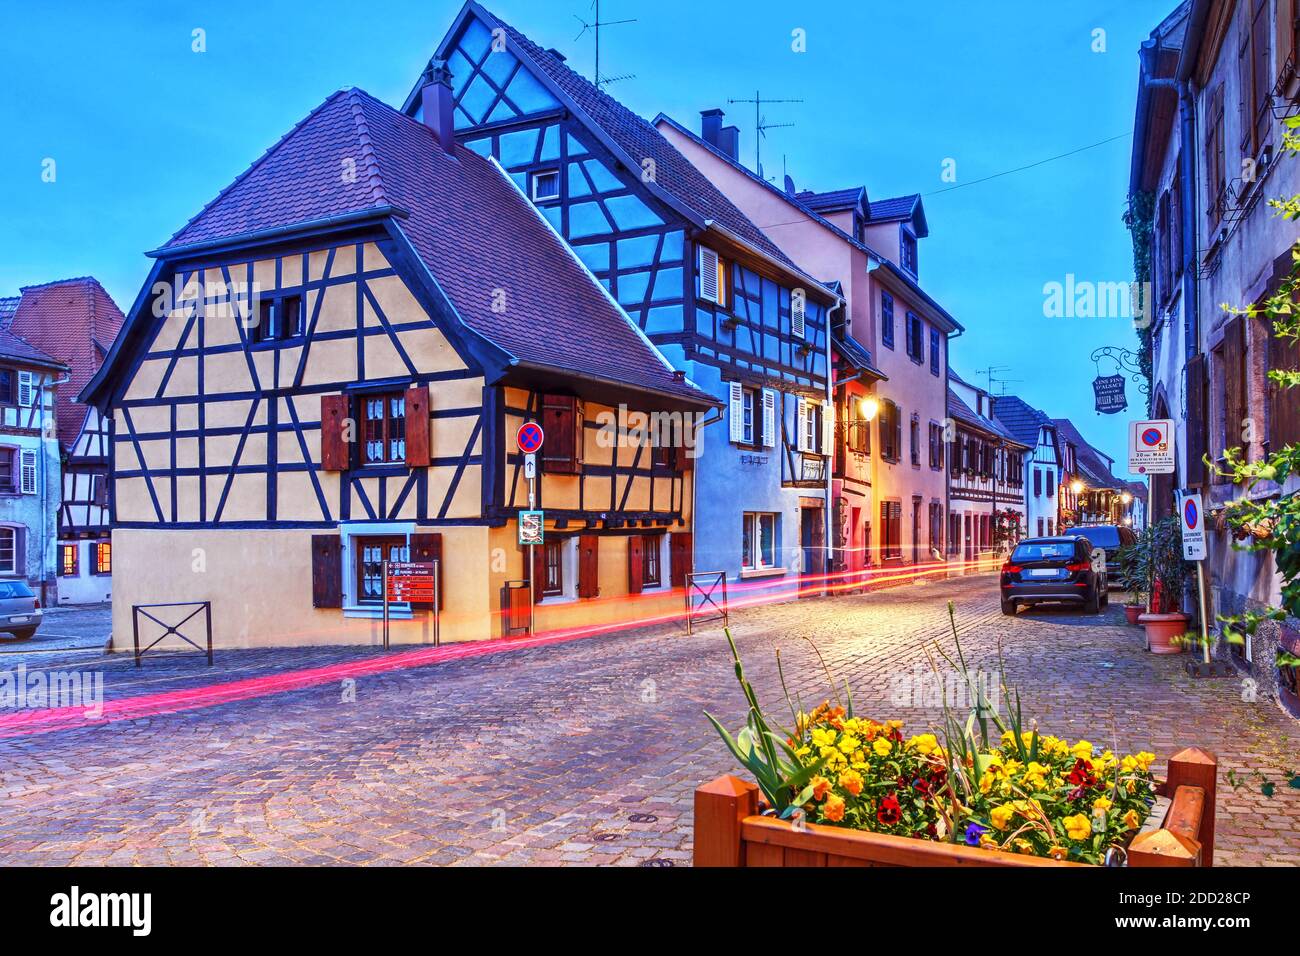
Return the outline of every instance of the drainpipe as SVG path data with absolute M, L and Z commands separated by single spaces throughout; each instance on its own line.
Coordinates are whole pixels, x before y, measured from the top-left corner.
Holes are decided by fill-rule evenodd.
M 825 574 L 824 581 L 829 587 L 831 569 L 835 550 L 833 534 L 834 522 L 831 511 L 836 507 L 833 495 L 833 468 L 835 457 L 835 443 L 840 432 L 835 428 L 833 418 L 831 432 L 833 438 L 825 468 L 826 506 L 824 519 L 825 529 Z M 842 314 L 845 307 L 845 300 L 841 297 L 837 303 L 828 309 L 826 320 L 826 396 L 828 413 L 835 416 L 832 344 L 832 315 L 838 310 Z
M 55 568 L 57 571 L 58 539 L 58 516 L 56 511 L 51 529 L 49 524 L 48 499 L 48 476 L 43 466 L 40 470 L 40 506 L 43 525 L 46 531 L 46 541 L 41 549 L 41 592 L 43 596 L 42 606 L 49 604 L 44 585 L 49 571 L 48 562 L 48 539 L 53 536 L 56 546 L 55 552 L 56 558 Z M 63 487 L 63 477 L 61 465 L 61 448 L 57 433 L 57 387 L 69 383 L 70 373 L 45 384 L 40 390 L 42 409 L 44 405 L 46 387 L 49 389 L 52 415 L 51 424 L 56 429 L 54 438 L 56 450 L 60 457 L 59 482 L 59 496 L 60 503 Z M 42 420 L 38 459 L 43 465 L 45 457 L 45 424 Z M 54 587 L 55 597 L 54 605 L 58 605 L 57 580 Z

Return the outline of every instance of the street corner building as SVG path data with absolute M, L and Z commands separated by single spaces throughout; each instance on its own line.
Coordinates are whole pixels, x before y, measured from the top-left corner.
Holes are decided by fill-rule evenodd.
M 47 606 L 57 595 L 56 536 L 61 477 L 56 404 L 57 387 L 67 381 L 68 366 L 7 329 L 9 314 L 0 329 L 0 595 L 7 597 L 33 597 Z M 0 300 L 2 306 L 13 300 Z
M 454 94 L 445 68 L 435 60 L 416 85 L 414 119 L 353 88 L 335 93 L 298 124 L 157 251 L 153 267 L 107 359 L 82 396 L 107 416 L 111 444 L 115 635 L 131 635 L 134 606 L 209 601 L 215 647 L 377 642 L 382 614 L 384 561 L 438 562 L 437 628 L 443 640 L 470 640 L 679 614 L 692 556 L 696 425 L 720 404 L 670 363 L 561 235 L 541 199 L 558 186 L 535 175 L 512 177 L 497 160 L 457 143 Z M 544 543 L 529 553 L 519 545 L 518 514 L 531 506 L 517 428 L 538 421 L 547 434 L 537 462 L 535 509 L 544 512 Z M 390 604 L 393 642 L 429 641 L 435 602 Z M 548 157 L 554 168 L 580 148 L 556 129 L 526 132 L 531 158 Z M 681 238 L 656 234 L 634 245 L 649 262 L 678 257 L 678 309 L 682 299 Z M 548 95 L 540 83 L 520 83 L 512 100 L 536 107 Z

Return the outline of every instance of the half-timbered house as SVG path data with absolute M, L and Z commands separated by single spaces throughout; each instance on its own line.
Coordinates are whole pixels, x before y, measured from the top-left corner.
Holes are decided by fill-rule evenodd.
M 8 323 L 13 332 L 68 366 L 68 381 L 57 390 L 57 432 L 62 458 L 62 491 L 58 511 L 58 603 L 71 604 L 109 601 L 112 593 L 112 559 L 108 508 L 107 423 L 97 410 L 78 401 L 77 395 L 100 367 L 124 320 L 123 314 L 100 283 L 92 277 L 80 277 L 25 287 Z
M 952 431 L 948 457 L 950 513 L 949 552 L 960 556 L 964 562 L 980 562 L 1024 534 L 1026 525 L 1023 454 L 1029 449 L 993 417 L 993 397 L 983 390 L 971 385 L 950 370 L 948 380 L 948 414 Z
M 60 457 L 57 433 L 56 390 L 66 380 L 68 367 L 11 332 L 0 329 L 0 585 L 12 580 L 27 583 L 44 605 L 51 602 L 56 591 L 56 536 L 60 481 Z M 12 632 L 9 617 L 0 618 L 0 631 Z M 22 634 L 24 621 L 15 630 Z
M 446 71 L 431 63 L 421 87 L 422 123 L 353 88 L 330 96 L 164 245 L 110 357 L 83 395 L 110 416 L 116 634 L 129 633 L 132 605 L 209 600 L 218 645 L 377 641 L 384 560 L 439 561 L 442 638 L 475 639 L 527 629 L 528 585 L 537 602 L 534 629 L 630 620 L 678 610 L 690 558 L 694 423 L 715 403 L 672 367 L 497 162 L 455 143 Z M 518 543 L 517 516 L 529 497 L 514 430 L 525 421 L 540 421 L 547 433 L 538 468 L 536 506 L 545 512 L 545 539 L 530 567 Z M 394 640 L 429 640 L 431 607 L 393 605 Z
M 1046 414 L 1013 395 L 998 395 L 993 400 L 993 416 L 999 424 L 1027 449 L 1023 456 L 1026 534 L 1035 536 L 1054 535 L 1057 530 L 1058 506 L 1058 490 L 1063 472 L 1056 426 Z
M 478 4 L 464 6 L 436 51 L 452 71 L 456 135 L 469 149 L 497 159 L 674 367 L 726 405 L 723 421 L 702 430 L 695 565 L 747 581 L 746 588 L 795 592 L 800 569 L 814 578 L 823 570 L 829 518 L 827 506 L 833 421 L 828 389 L 828 315 L 840 298 L 800 269 L 652 125 L 567 66 L 563 54 L 542 48 Z M 409 116 L 423 115 L 418 86 L 404 104 Z

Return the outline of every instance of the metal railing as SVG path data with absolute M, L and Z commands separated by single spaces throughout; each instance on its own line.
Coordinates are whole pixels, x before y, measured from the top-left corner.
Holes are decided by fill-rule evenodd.
M 729 614 L 726 572 L 722 571 L 690 572 L 686 576 L 685 598 L 686 602 L 686 619 L 688 635 L 692 635 L 694 626 L 698 619 L 701 623 L 720 621 L 723 627 L 729 626 Z M 707 618 L 703 615 L 714 615 Z
M 135 666 L 140 668 L 143 655 L 169 636 L 175 635 L 197 650 L 203 651 L 204 647 L 182 633 L 180 629 L 200 613 L 204 611 L 205 620 L 207 664 L 212 667 L 213 659 L 211 601 L 132 605 L 133 638 Z M 180 608 L 191 607 L 195 609 L 176 624 L 169 624 L 150 613 L 147 609 Z M 140 645 L 140 619 L 141 615 L 163 628 L 163 633 L 142 649 Z

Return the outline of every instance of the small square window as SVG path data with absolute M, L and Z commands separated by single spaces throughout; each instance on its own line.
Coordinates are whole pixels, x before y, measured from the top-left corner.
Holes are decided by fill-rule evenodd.
M 531 177 L 531 189 L 533 201 L 538 202 L 554 201 L 560 199 L 560 175 L 558 170 L 545 170 L 534 172 Z

